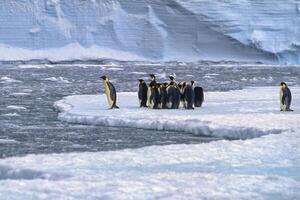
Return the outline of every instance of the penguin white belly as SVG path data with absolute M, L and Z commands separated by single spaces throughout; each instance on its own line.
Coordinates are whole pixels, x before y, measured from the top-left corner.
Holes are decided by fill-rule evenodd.
M 285 111 L 286 109 L 286 105 L 282 104 L 283 91 L 281 89 L 280 92 L 280 110 L 281 110 Z
M 147 96 L 147 106 L 151 108 L 155 107 L 154 106 L 153 104 L 152 93 L 152 88 L 150 87 L 148 87 Z
M 110 107 L 110 109 L 113 105 L 113 100 L 111 98 L 110 91 L 107 81 L 105 84 L 105 91 L 107 98 L 108 103 Z

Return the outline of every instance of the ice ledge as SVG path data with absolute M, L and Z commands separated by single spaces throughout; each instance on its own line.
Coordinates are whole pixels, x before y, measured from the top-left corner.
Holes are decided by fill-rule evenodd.
M 274 87 L 264 87 L 260 88 L 248 88 L 243 90 L 224 92 L 206 92 L 206 101 L 203 108 L 192 110 L 151 110 L 138 108 L 137 93 L 118 93 L 118 104 L 121 109 L 117 110 L 108 110 L 105 95 L 79 95 L 66 97 L 53 105 L 60 113 L 58 118 L 63 121 L 71 123 L 88 124 L 104 126 L 131 127 L 158 130 L 180 131 L 197 135 L 234 139 L 247 139 L 269 134 L 274 134 L 288 130 L 292 131 L 300 128 L 299 120 L 300 114 L 297 110 L 300 110 L 300 88 L 291 88 L 294 95 L 293 103 L 293 107 L 296 111 L 292 113 L 280 113 L 278 103 L 278 88 Z

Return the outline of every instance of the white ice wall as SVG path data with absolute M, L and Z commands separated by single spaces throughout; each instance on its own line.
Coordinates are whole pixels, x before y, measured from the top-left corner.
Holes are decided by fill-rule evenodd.
M 119 52 L 126 52 L 148 59 L 161 61 L 166 60 L 232 60 L 295 63 L 300 63 L 300 0 L 217 0 L 213 1 L 207 0 L 79 0 L 1 0 L 0 5 L 0 59 L 8 59 L 12 55 L 6 53 L 9 47 L 11 53 L 15 49 L 19 49 L 12 58 L 16 59 L 21 52 L 20 48 L 34 51 L 45 52 L 52 48 L 61 48 L 75 44 L 87 49 L 101 48 Z M 26 51 L 26 55 L 33 58 L 38 54 Z M 49 54 L 45 53 L 46 57 L 51 57 L 53 53 Z M 88 58 L 89 52 L 83 57 Z M 71 53 L 76 57 L 76 52 Z M 99 58 L 104 56 L 99 53 Z M 111 57 L 117 58 L 118 54 Z

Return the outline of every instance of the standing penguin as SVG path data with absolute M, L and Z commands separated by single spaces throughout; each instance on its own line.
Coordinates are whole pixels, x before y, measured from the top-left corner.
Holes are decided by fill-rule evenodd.
M 180 92 L 180 107 L 185 107 L 185 102 L 184 93 L 184 89 L 186 85 L 186 82 L 179 82 L 178 85 L 177 85 Z
M 161 107 L 162 109 L 166 109 L 167 107 L 167 103 L 168 99 L 167 90 L 168 83 L 163 83 L 161 86 Z
M 194 87 L 194 81 L 191 81 L 191 85 L 194 89 L 194 94 L 195 98 L 194 103 L 195 107 L 201 107 L 203 103 L 204 99 L 204 95 L 203 88 L 201 87 Z
M 158 108 L 157 95 L 158 97 L 158 91 L 157 87 L 156 78 L 154 74 L 150 74 L 149 76 L 150 82 L 147 93 L 147 105 L 149 108 L 156 109 Z
M 148 87 L 144 80 L 143 79 L 139 79 L 139 85 L 138 96 L 140 104 L 140 107 L 147 107 L 147 97 Z
M 194 109 L 194 106 L 195 94 L 192 86 L 188 84 L 186 84 L 184 89 L 184 93 L 183 94 L 185 102 L 184 104 L 186 109 Z
M 167 103 L 167 108 L 172 109 L 177 109 L 179 108 L 180 100 L 180 91 L 175 82 L 171 82 L 169 86 L 167 88 L 167 98 L 168 96 Z
M 292 111 L 294 110 L 290 109 L 292 99 L 292 95 L 290 90 L 287 86 L 285 82 L 281 82 L 280 85 L 281 86 L 280 91 L 280 111 Z
M 180 88 L 181 96 L 181 100 L 183 103 L 184 108 L 187 109 L 194 109 L 194 102 L 195 98 L 194 91 L 192 85 L 186 84 L 186 82 L 182 82 L 178 84 L 179 88 Z
M 157 105 L 156 108 L 161 109 L 162 109 L 162 85 L 161 83 L 157 83 L 155 90 L 156 90 L 155 101 Z
M 102 76 L 101 78 L 104 80 L 105 92 L 110 109 L 116 108 L 120 108 L 116 105 L 117 97 L 117 96 L 115 88 L 111 82 L 109 80 L 108 76 Z

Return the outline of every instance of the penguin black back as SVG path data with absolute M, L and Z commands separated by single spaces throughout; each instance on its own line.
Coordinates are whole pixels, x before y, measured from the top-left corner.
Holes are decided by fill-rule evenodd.
M 138 96 L 140 103 L 140 107 L 147 107 L 147 95 L 148 87 L 144 80 L 143 79 L 139 79 L 139 85 Z
M 194 105 L 195 97 L 194 91 L 192 86 L 187 84 L 184 89 L 183 95 L 184 97 L 184 103 L 185 101 L 184 105 L 186 109 L 194 109 Z
M 280 95 L 280 107 L 281 111 L 294 111 L 290 108 L 292 100 L 292 95 L 290 90 L 285 82 L 281 82 L 280 84 L 281 88 Z
M 178 87 L 171 85 L 169 85 L 167 89 L 168 100 L 167 104 L 169 109 L 177 109 L 179 108 L 180 100 L 180 92 L 178 88 Z
M 161 87 L 161 107 L 162 109 L 166 109 L 167 107 L 168 98 L 167 89 L 168 83 L 163 83 Z
M 194 100 L 195 98 L 194 103 L 195 107 L 201 107 L 203 103 L 204 99 L 204 95 L 203 88 L 201 87 L 195 87 L 194 90 Z
M 154 74 L 150 74 L 149 77 L 150 81 L 151 81 L 148 88 L 147 97 L 147 103 L 149 108 L 156 109 L 158 108 L 158 96 L 159 96 L 156 80 L 156 78 Z

